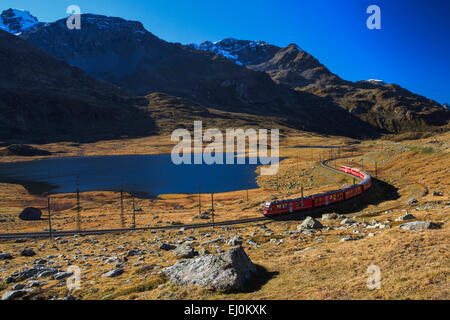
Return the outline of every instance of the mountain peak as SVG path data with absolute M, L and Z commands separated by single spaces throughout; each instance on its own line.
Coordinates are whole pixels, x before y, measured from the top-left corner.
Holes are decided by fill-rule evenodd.
M 5 10 L 1 13 L 0 18 L 0 30 L 3 30 L 13 34 L 18 35 L 25 31 L 29 31 L 34 29 L 41 24 L 36 17 L 32 16 L 29 11 L 18 9 L 14 9 L 10 8 L 10 9 Z
M 190 44 L 189 46 L 198 50 L 211 52 L 214 54 L 222 56 L 234 62 L 239 65 L 254 65 L 259 64 L 273 57 L 280 48 L 263 41 L 240 40 L 233 38 L 227 38 L 216 42 L 206 41 L 199 45 L 195 44 Z

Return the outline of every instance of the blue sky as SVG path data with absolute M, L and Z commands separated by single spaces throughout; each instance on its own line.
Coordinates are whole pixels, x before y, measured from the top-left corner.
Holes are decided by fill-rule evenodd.
M 450 103 L 450 18 L 450 0 L 343 0 L 339 1 L 311 0 L 228 0 L 224 1 L 200 0 L 130 0 L 126 1 L 120 0 L 9 0 L 2 6 L 28 10 L 41 21 L 50 22 L 65 17 L 66 8 L 73 4 L 79 5 L 83 13 L 94 13 L 141 21 L 148 30 L 164 40 L 185 43 L 198 43 L 208 40 L 214 41 L 229 37 L 252 40 L 263 40 L 282 47 L 294 42 L 316 57 L 333 72 L 348 80 L 380 79 L 390 83 L 397 83 L 414 92 L 443 103 Z M 368 30 L 365 22 L 369 16 L 366 12 L 367 7 L 374 4 L 381 8 L 382 30 Z

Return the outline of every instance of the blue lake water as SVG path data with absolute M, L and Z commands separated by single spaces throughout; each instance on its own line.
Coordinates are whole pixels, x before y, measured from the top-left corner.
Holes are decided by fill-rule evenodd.
M 80 192 L 93 191 L 119 191 L 122 178 L 125 191 L 151 197 L 163 194 L 190 194 L 197 193 L 199 182 L 202 193 L 221 192 L 227 192 L 245 189 L 247 177 L 249 189 L 258 188 L 256 181 L 257 174 L 255 171 L 259 165 L 250 165 L 247 158 L 246 165 L 173 165 L 170 155 L 144 155 L 140 156 L 114 156 L 67 158 L 58 158 L 27 162 L 5 163 L 0 163 L 0 182 L 24 184 L 28 191 L 34 194 L 51 193 L 73 193 L 76 189 L 76 177 L 79 176 Z

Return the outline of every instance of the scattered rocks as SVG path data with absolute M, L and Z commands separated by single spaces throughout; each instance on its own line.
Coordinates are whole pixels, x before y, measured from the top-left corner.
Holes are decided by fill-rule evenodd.
M 37 254 L 33 251 L 35 250 L 29 249 L 25 249 L 21 251 L 20 255 L 25 257 L 29 257 L 34 256 Z
M 418 203 L 418 200 L 414 198 L 410 199 L 409 199 L 406 204 L 409 205 L 413 205 Z
M 55 274 L 52 277 L 52 279 L 57 280 L 62 280 L 72 276 L 74 274 L 71 272 L 59 272 Z
M 182 246 L 178 246 L 174 251 L 175 256 L 179 258 L 190 258 L 194 257 L 195 251 L 194 253 L 194 249 L 190 246 L 186 245 L 180 245 Z
M 319 229 L 323 228 L 323 226 L 320 222 L 316 220 L 311 217 L 307 217 L 301 224 L 297 226 L 297 230 L 310 229 Z
M 32 268 L 20 270 L 15 272 L 8 277 L 6 279 L 6 283 L 10 283 L 19 282 L 36 276 L 37 277 L 44 277 L 52 275 L 57 273 L 59 271 L 56 269 L 39 265 L 37 265 L 33 267 Z
M 443 195 L 443 193 L 441 192 L 433 192 L 433 196 L 435 196 L 442 197 Z
M 422 231 L 430 229 L 440 229 L 441 226 L 439 224 L 431 222 L 423 221 L 415 221 L 413 222 L 409 222 L 400 226 L 401 229 L 405 230 L 418 231 Z
M 25 285 L 21 284 L 17 284 L 13 286 L 12 290 L 14 291 L 21 290 L 25 288 Z
M 13 256 L 9 253 L 0 253 L 0 261 L 5 260 L 9 260 L 13 259 Z
M 125 256 L 128 257 L 138 256 L 142 256 L 145 255 L 145 252 L 140 250 L 129 250 L 126 254 Z
M 183 260 L 170 267 L 163 269 L 163 272 L 169 277 L 171 282 L 177 285 L 184 286 L 199 286 L 213 290 L 218 290 L 226 292 L 235 291 L 243 291 L 251 278 L 257 275 L 258 271 L 256 265 L 254 265 L 242 247 L 236 247 L 218 256 L 210 255 L 203 256 L 192 260 Z
M 335 220 L 338 219 L 339 216 L 335 213 L 330 213 L 332 214 L 323 214 L 322 216 L 322 220 L 325 221 Z
M 228 244 L 232 246 L 235 246 L 242 245 L 243 241 L 243 240 L 240 236 L 236 236 L 234 237 L 228 241 Z
M 41 210 L 33 207 L 29 207 L 25 209 L 19 214 L 19 218 L 22 220 L 27 221 L 36 221 L 41 220 L 42 213 Z
M 12 300 L 17 299 L 23 297 L 28 294 L 32 292 L 32 290 L 28 289 L 20 289 L 22 290 L 17 290 L 9 291 L 5 292 L 2 296 L 2 300 Z
M 342 222 L 341 220 L 341 225 L 351 225 L 356 223 L 358 222 L 350 218 L 345 218 Z
M 162 243 L 160 247 L 160 250 L 169 251 L 176 249 L 176 246 L 170 244 Z
M 399 217 L 394 221 L 404 221 L 413 220 L 417 218 L 411 214 L 407 213 L 404 215 Z
M 113 270 L 103 274 L 102 277 L 107 277 L 112 278 L 117 277 L 123 274 L 124 272 L 124 270 L 122 269 L 115 269 Z

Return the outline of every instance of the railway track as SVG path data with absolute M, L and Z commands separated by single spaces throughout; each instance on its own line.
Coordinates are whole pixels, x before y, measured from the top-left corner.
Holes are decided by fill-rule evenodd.
M 191 229 L 196 229 L 212 227 L 219 227 L 266 221 L 275 219 L 264 217 L 258 217 L 256 218 L 252 218 L 217 222 L 213 223 L 189 224 L 165 226 L 140 228 L 95 230 L 73 231 L 66 231 L 40 232 L 16 233 L 0 234 L 0 240 L 30 239 L 34 239 L 56 237 L 67 237 L 77 235 L 84 236 L 95 235 L 114 234 L 141 231 L 173 230 L 182 228 Z M 329 159 L 331 160 L 322 161 L 321 166 L 332 171 L 355 178 L 353 175 L 343 172 L 328 165 L 329 162 L 337 159 Z M 294 214 L 289 216 L 289 218 L 294 218 L 301 215 Z M 279 218 L 274 220 L 283 220 L 283 216 Z M 317 210 L 313 209 L 310 213 L 310 214 Z M 304 215 L 305 211 L 300 214 Z

